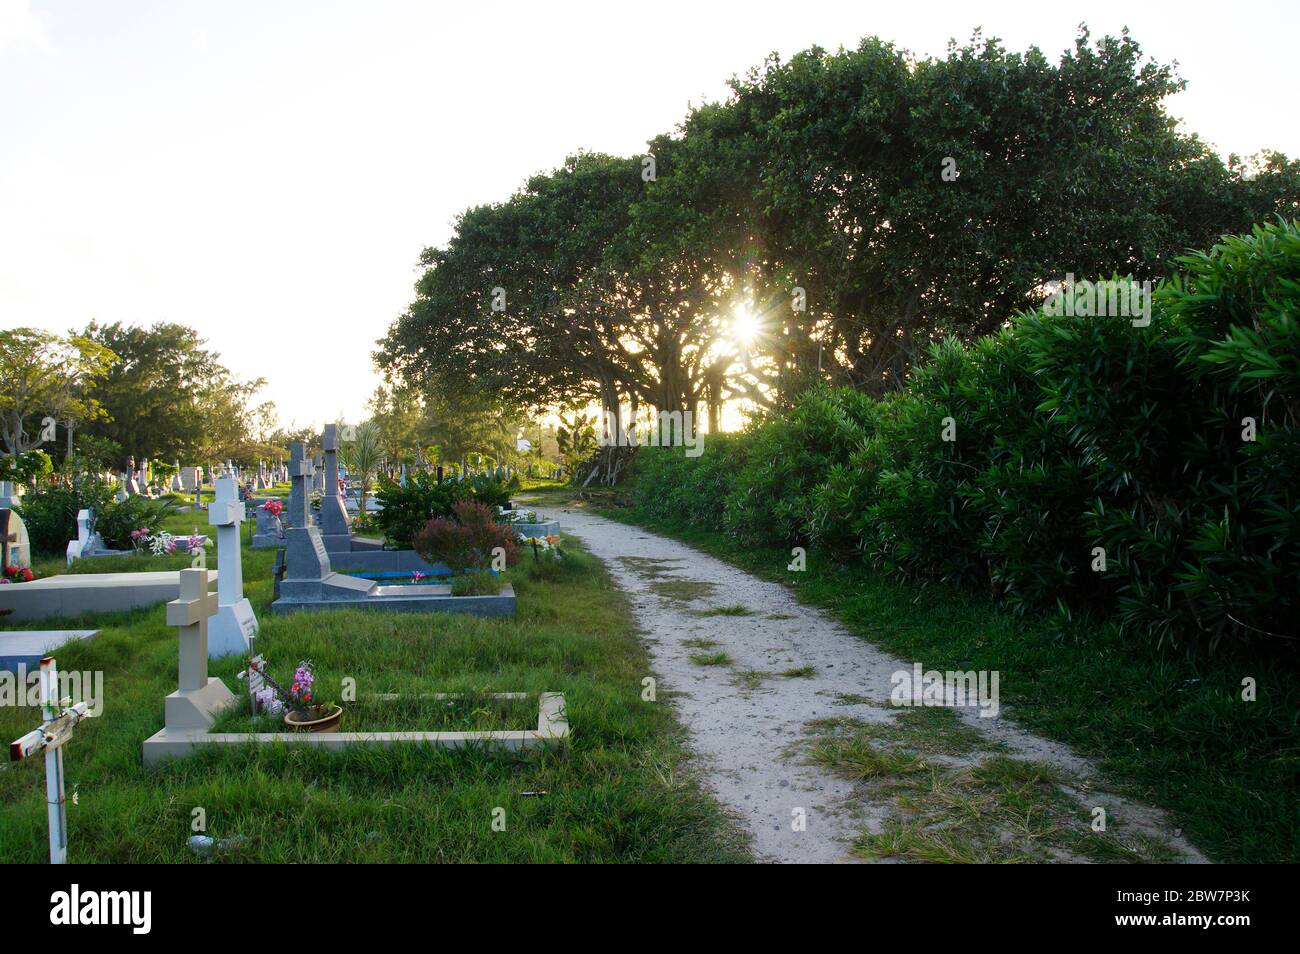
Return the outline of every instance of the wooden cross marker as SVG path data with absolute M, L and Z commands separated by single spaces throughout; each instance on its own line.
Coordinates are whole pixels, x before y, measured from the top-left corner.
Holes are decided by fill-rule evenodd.
M 180 627 L 178 689 L 182 692 L 203 690 L 208 684 L 208 618 L 217 611 L 217 595 L 209 592 L 208 569 L 182 569 L 180 573 L 179 598 L 166 604 L 166 624 Z
M 53 657 L 45 657 L 40 662 L 40 693 L 43 710 L 43 725 L 10 744 L 10 757 L 14 762 L 40 754 L 45 755 L 46 786 L 49 832 L 50 864 L 65 864 L 67 859 L 67 825 L 62 744 L 72 737 L 73 727 L 88 715 L 88 704 L 83 702 L 60 709 L 61 704 L 57 697 L 58 681 L 56 663 Z

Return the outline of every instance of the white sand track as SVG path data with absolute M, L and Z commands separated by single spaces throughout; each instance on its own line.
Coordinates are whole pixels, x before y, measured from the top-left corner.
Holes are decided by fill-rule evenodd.
M 762 580 L 678 542 L 574 508 L 558 511 L 563 531 L 577 536 L 606 566 L 633 602 L 637 622 L 650 651 L 659 700 L 673 704 L 688 732 L 702 778 L 724 805 L 733 810 L 752 834 L 756 856 L 763 861 L 817 863 L 850 861 L 851 840 L 865 826 L 876 831 L 886 813 L 885 806 L 871 804 L 853 784 L 805 761 L 798 750 L 806 747 L 806 728 L 812 720 L 847 716 L 865 721 L 890 719 L 891 675 L 913 664 L 890 656 L 821 611 L 800 605 L 787 587 Z M 1021 730 L 1003 713 L 997 718 L 979 718 L 973 709 L 962 709 L 965 721 L 1012 747 L 1012 755 L 1053 763 L 1081 778 L 1096 777 L 1091 767 L 1066 747 Z M 1159 811 L 1112 796 L 1091 795 L 1089 804 L 1104 804 L 1117 821 L 1164 837 L 1189 862 L 1205 862 L 1204 857 L 1173 831 Z M 666 597 L 654 585 L 677 580 L 713 584 L 712 590 L 691 601 Z M 815 673 L 807 677 L 767 676 L 754 689 L 743 686 L 736 675 L 747 670 L 775 674 L 811 665 Z M 740 604 L 753 612 L 745 616 L 700 616 L 702 610 Z M 697 665 L 691 655 L 726 652 L 729 664 Z M 806 830 L 798 831 L 793 824 L 799 808 L 806 814 Z

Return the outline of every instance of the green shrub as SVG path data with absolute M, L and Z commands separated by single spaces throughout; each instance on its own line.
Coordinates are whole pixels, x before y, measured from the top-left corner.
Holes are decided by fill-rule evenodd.
M 77 514 L 82 508 L 102 513 L 112 498 L 111 487 L 97 478 L 78 474 L 70 477 L 60 477 L 54 482 L 39 484 L 22 498 L 18 510 L 27 528 L 33 551 L 43 555 L 63 555 L 69 542 L 77 538 Z
M 454 504 L 464 500 L 476 500 L 491 508 L 508 503 L 510 492 L 507 485 L 484 475 L 477 475 L 463 481 L 447 479 L 439 483 L 435 475 L 420 471 L 409 474 L 405 488 L 397 481 L 381 476 L 378 481 L 375 495 L 383 507 L 374 512 L 374 524 L 384 535 L 387 542 L 400 549 L 411 549 L 416 535 L 431 519 L 451 516 Z
M 1300 560 L 1300 433 L 1300 226 L 1282 221 L 1179 260 L 1185 271 L 1156 289 L 1151 325 L 1138 328 L 1127 315 L 1061 317 L 1033 311 L 966 348 L 952 340 L 933 346 L 903 392 L 876 402 L 846 389 L 809 391 L 784 413 L 766 418 L 740 435 L 709 437 L 699 459 L 663 449 L 638 453 L 634 490 L 638 508 L 649 516 L 726 530 L 743 543 L 787 546 L 808 541 L 843 559 L 855 552 L 880 569 L 901 577 L 983 587 L 1019 609 L 1055 606 L 1109 616 L 1157 641 L 1213 648 L 1219 641 L 1294 636 Z
M 97 514 L 94 526 L 109 549 L 133 549 L 131 534 L 133 530 L 144 528 L 154 531 L 161 529 L 161 523 L 167 515 L 178 508 L 178 500 L 173 497 L 150 499 L 138 496 L 131 496 L 119 502 L 112 502 Z
M 847 389 L 816 389 L 804 395 L 788 413 L 759 422 L 743 434 L 748 445 L 745 459 L 733 478 L 733 489 L 726 499 L 725 520 L 729 531 L 743 543 L 805 544 L 818 528 L 810 518 L 809 497 L 825 478 L 828 468 L 844 464 L 869 435 L 873 420 L 874 402 L 869 396 Z

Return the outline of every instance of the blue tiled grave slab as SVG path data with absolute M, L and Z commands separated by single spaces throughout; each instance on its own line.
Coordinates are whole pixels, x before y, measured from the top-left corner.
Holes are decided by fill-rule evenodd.
M 28 672 L 36 671 L 41 659 L 71 641 L 85 639 L 98 635 L 99 630 L 32 630 L 0 632 L 0 670 L 17 674 L 19 665 L 23 665 Z

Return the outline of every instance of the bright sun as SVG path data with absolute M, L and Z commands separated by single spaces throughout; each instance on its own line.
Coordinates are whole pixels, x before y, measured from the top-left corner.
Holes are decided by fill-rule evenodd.
M 742 344 L 748 345 L 762 331 L 759 317 L 743 306 L 738 305 L 734 310 L 734 316 L 731 328 L 733 337 Z

